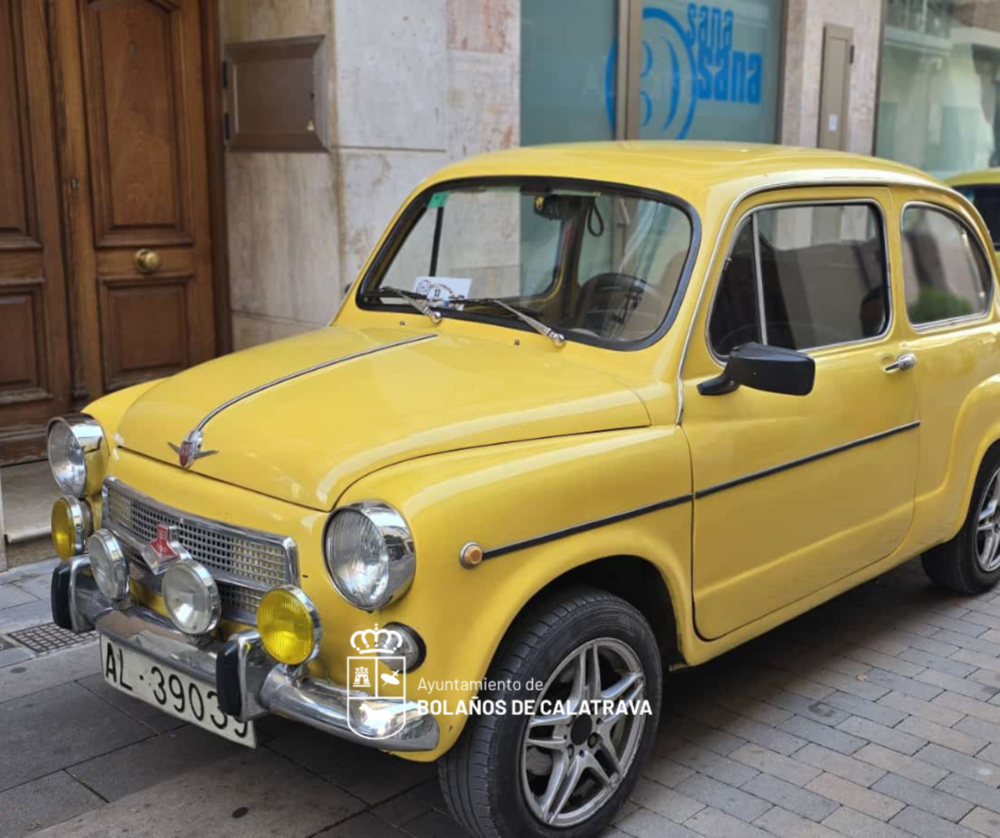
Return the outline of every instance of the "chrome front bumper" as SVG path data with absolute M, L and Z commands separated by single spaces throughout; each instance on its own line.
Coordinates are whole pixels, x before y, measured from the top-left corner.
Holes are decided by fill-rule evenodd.
M 439 728 L 433 715 L 420 713 L 417 703 L 370 698 L 353 691 L 349 702 L 347 690 L 334 683 L 301 675 L 293 668 L 275 662 L 265 653 L 255 630 L 235 634 L 226 641 L 212 640 L 195 643 L 161 615 L 143 606 L 133 604 L 116 609 L 101 594 L 92 577 L 87 556 L 78 556 L 58 566 L 53 574 L 51 591 L 53 616 L 57 624 L 78 633 L 94 629 L 112 641 L 215 687 L 223 710 L 245 722 L 270 713 L 306 724 L 332 735 L 384 751 L 432 751 L 439 741 Z

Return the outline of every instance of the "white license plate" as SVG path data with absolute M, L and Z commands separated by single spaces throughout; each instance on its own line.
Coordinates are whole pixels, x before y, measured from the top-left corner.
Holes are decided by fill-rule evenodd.
M 185 721 L 203 728 L 232 741 L 254 748 L 257 744 L 253 722 L 240 722 L 221 711 L 214 686 L 195 680 L 184 674 L 135 652 L 101 636 L 102 669 L 105 681 L 117 689 Z

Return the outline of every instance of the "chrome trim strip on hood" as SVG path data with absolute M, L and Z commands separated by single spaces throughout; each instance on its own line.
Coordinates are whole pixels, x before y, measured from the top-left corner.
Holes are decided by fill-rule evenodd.
M 200 452 L 203 437 L 202 431 L 209 422 L 222 412 L 240 402 L 271 388 L 306 375 L 346 362 L 387 350 L 436 338 L 438 334 L 426 334 L 374 347 L 320 363 L 283 376 L 252 388 L 229 399 L 216 407 L 200 420 L 195 427 L 184 439 L 180 447 L 168 442 L 168 446 L 180 455 L 182 467 L 190 467 L 197 458 L 216 452 Z

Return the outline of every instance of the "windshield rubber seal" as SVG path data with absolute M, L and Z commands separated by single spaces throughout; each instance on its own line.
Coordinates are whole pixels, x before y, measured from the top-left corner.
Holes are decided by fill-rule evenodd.
M 552 187 L 584 191 L 593 190 L 613 192 L 619 195 L 655 201 L 675 208 L 685 213 L 691 228 L 691 236 L 683 268 L 670 304 L 660 325 L 647 337 L 634 341 L 616 341 L 566 330 L 564 334 L 566 341 L 580 343 L 618 351 L 634 351 L 647 348 L 660 341 L 672 326 L 685 296 L 701 242 L 701 220 L 693 205 L 679 197 L 662 191 L 610 181 L 564 177 L 503 175 L 451 179 L 432 184 L 413 198 L 404 210 L 376 254 L 362 280 L 357 284 L 354 302 L 360 310 L 395 314 L 412 312 L 406 304 L 373 303 L 364 299 L 365 292 L 375 288 L 408 234 L 428 209 L 430 198 L 436 192 L 482 187 Z M 528 325 L 516 320 L 440 307 L 443 317 L 511 328 L 526 332 L 534 332 Z

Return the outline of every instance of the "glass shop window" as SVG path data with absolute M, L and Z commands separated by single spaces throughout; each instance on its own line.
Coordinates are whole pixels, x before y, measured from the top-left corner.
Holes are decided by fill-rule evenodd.
M 889 323 L 889 288 L 885 247 L 879 210 L 869 204 L 825 204 L 792 206 L 761 210 L 741 229 L 721 281 L 710 324 L 710 339 L 717 355 L 726 356 L 734 347 L 752 341 L 798 350 L 804 350 L 871 339 L 884 333 Z
M 992 278 L 986 258 L 972 233 L 955 217 L 945 211 L 922 205 L 912 205 L 903 210 L 903 228 L 904 284 L 907 309 L 911 323 L 917 325 L 985 314 L 990 301 Z
M 876 155 L 907 163 L 941 178 L 1000 165 L 1000 17 L 996 0 L 885 0 L 876 135 Z

